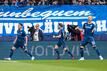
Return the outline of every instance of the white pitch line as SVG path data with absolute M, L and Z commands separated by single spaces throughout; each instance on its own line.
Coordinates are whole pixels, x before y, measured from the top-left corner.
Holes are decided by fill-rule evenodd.
M 10 60 L 12 61 L 4 60 L 0 60 L 1 63 L 16 63 L 18 61 L 16 61 Z

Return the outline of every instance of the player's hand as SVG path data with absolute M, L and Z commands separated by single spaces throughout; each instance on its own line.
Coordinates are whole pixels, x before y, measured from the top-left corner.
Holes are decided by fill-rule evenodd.
M 12 43 L 15 44 L 15 42 Z
M 79 27 L 76 27 L 75 30 L 79 30 Z
M 27 46 L 26 42 L 24 45 L 25 46 Z
M 92 30 L 92 33 L 94 33 L 94 30 Z
M 53 38 L 56 38 L 56 36 L 53 36 Z

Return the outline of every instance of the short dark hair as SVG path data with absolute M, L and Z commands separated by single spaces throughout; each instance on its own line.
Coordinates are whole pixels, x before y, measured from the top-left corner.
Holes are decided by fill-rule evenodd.
M 61 27 L 65 26 L 61 23 L 59 23 L 57 24 Z
M 23 26 L 22 22 L 21 24 L 20 22 L 19 25 Z

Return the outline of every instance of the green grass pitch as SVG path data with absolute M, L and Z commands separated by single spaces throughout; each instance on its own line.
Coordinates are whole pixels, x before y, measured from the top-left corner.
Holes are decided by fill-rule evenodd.
M 101 60 L 87 60 L 83 61 L 73 60 L 37 60 L 33 61 L 27 60 L 19 60 L 13 61 L 15 60 L 11 61 L 0 60 L 0 71 L 107 71 L 107 60 L 99 61 Z

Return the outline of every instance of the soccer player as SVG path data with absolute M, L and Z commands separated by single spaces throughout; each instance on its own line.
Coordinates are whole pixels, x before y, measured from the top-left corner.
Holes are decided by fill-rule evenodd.
M 71 57 L 72 59 L 73 57 L 73 56 L 71 52 L 69 50 L 65 42 L 64 35 L 63 24 L 61 23 L 59 23 L 58 26 L 59 31 L 57 36 L 53 36 L 53 38 L 57 38 L 58 39 L 58 43 L 56 44 L 54 48 L 56 53 L 57 53 L 57 59 L 60 59 L 60 54 L 58 50 L 59 47 L 63 47 L 64 51 L 68 53 Z
M 23 51 L 31 57 L 31 60 L 34 60 L 35 58 L 35 57 L 31 55 L 28 51 L 26 47 L 27 47 L 28 39 L 26 35 L 24 30 L 22 28 L 23 26 L 20 22 L 18 25 L 17 35 L 13 43 L 13 45 L 11 49 L 10 48 L 10 53 L 9 58 L 5 58 L 5 60 L 11 60 L 11 59 L 13 55 L 14 51 L 20 47 Z
M 88 43 L 91 44 L 91 45 L 96 52 L 100 59 L 101 60 L 103 60 L 103 58 L 100 53 L 97 47 L 96 46 L 94 38 L 94 30 L 95 26 L 92 22 L 93 17 L 92 16 L 88 16 L 88 22 L 86 23 L 84 23 L 83 28 L 84 34 L 84 38 L 80 45 L 80 52 L 81 56 L 80 60 L 84 60 L 84 48 Z

